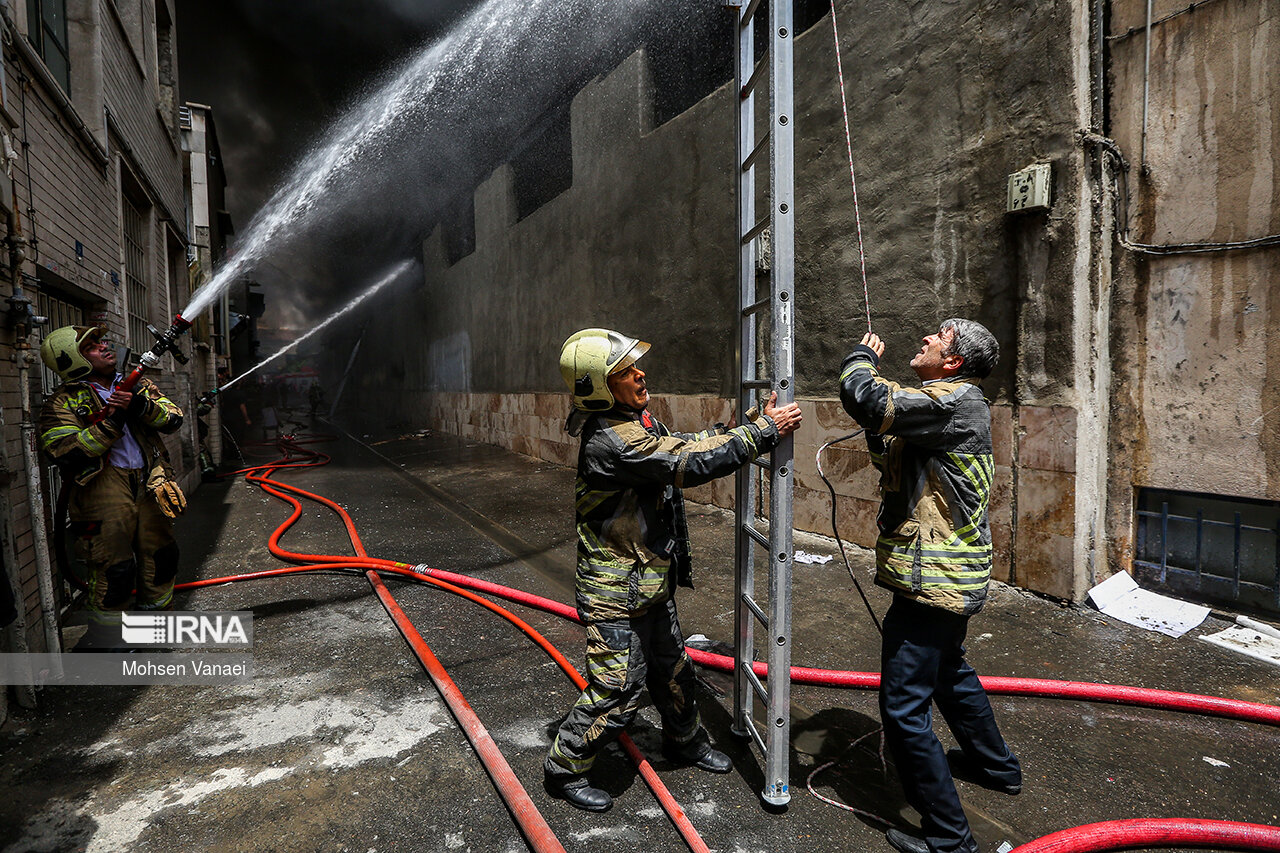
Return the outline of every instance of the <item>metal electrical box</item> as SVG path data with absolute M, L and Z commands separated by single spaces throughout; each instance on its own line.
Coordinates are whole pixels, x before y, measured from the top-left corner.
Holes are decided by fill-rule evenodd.
M 1048 210 L 1050 206 L 1051 164 L 1034 164 L 1009 176 L 1007 184 L 1007 212 L 1015 212 Z

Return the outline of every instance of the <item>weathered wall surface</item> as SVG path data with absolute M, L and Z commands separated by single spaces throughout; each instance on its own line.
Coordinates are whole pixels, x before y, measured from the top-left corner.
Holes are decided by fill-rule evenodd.
M 1272 248 L 1121 260 L 1113 296 L 1116 349 L 1112 464 L 1132 474 L 1113 482 L 1111 520 L 1113 557 L 1123 565 L 1132 549 L 1134 490 L 1147 487 L 1269 500 L 1280 498 L 1280 253 Z M 1233 242 L 1280 234 L 1280 2 L 1216 2 L 1158 24 L 1151 30 L 1150 92 L 1143 168 L 1144 2 L 1124 0 L 1113 5 L 1111 31 L 1122 36 L 1132 26 L 1137 32 L 1112 42 L 1110 89 L 1113 135 L 1132 164 L 1129 220 L 1133 241 L 1150 244 Z M 1155 2 L 1154 19 L 1179 11 L 1184 4 Z
M 1078 63 L 1071 56 L 1082 14 L 1074 3 L 861 3 L 839 5 L 874 325 L 888 343 L 885 373 L 903 382 L 914 378 L 905 364 L 941 319 L 964 314 L 986 322 L 1002 343 L 1002 362 L 986 389 L 994 400 L 998 467 L 993 519 L 1001 577 L 1068 596 L 1079 586 L 1074 525 L 1077 331 L 1073 287 L 1079 261 Z M 359 382 L 347 388 L 343 409 L 376 411 L 382 424 L 430 425 L 566 464 L 575 458 L 560 425 L 568 406 L 556 365 L 560 343 L 575 329 L 593 325 L 615 326 L 656 344 L 644 362 L 654 392 L 682 430 L 724 418 L 733 392 L 736 298 L 732 184 L 732 83 L 661 127 L 652 128 L 647 57 L 642 51 L 582 91 L 572 104 L 573 185 L 517 223 L 510 168 L 500 168 L 475 193 L 475 251 L 449 265 L 441 228 L 424 243 L 425 288 L 369 321 L 359 355 Z M 797 198 L 797 391 L 808 421 L 797 438 L 796 521 L 803 530 L 830 531 L 830 501 L 812 458 L 818 446 L 854 427 L 835 400 L 838 365 L 867 327 L 829 17 L 798 37 L 796 46 Z M 861 446 L 829 450 L 841 534 L 864 545 L 873 544 L 877 478 Z M 1007 174 L 1038 161 L 1052 163 L 1054 203 L 1050 212 L 1011 217 L 1004 212 Z M 733 496 L 727 483 L 697 498 L 729 506 Z
M 136 20 L 132 37 L 115 4 L 90 0 L 67 2 L 71 93 L 65 93 L 27 41 L 26 3 L 5 5 L 4 89 L 0 96 L 0 126 L 20 156 L 10 163 L 12 176 L 0 176 L 11 188 L 23 238 L 30 241 L 21 270 L 27 296 L 34 300 L 42 293 L 75 307 L 84 319 L 105 324 L 116 341 L 124 341 L 126 332 L 121 201 L 125 181 L 132 175 L 134 202 L 143 213 L 141 236 L 149 304 L 134 309 L 162 328 L 189 294 L 185 272 L 183 170 L 176 140 L 176 115 L 161 102 L 161 90 L 177 80 L 161 80 L 152 3 L 146 4 L 148 17 Z M 45 649 L 33 524 L 49 526 L 51 498 L 45 478 L 42 511 L 33 521 L 23 461 L 17 344 L 25 343 L 38 353 L 39 333 L 19 342 L 12 323 L 0 327 L 0 344 L 14 357 L 0 361 L 0 416 L 5 452 L 0 471 L 0 548 L 6 549 L 5 564 L 15 569 L 23 628 L 31 651 Z M 185 489 L 199 482 L 195 469 L 196 423 L 191 416 L 180 432 L 165 439 Z M 174 365 L 157 376 L 160 387 L 188 411 L 192 410 L 195 384 L 188 371 Z M 31 376 L 32 409 L 37 416 L 43 400 L 38 355 Z M 14 277 L 7 251 L 0 258 L 5 295 Z M 159 3 L 165 20 L 173 20 L 173 0 Z

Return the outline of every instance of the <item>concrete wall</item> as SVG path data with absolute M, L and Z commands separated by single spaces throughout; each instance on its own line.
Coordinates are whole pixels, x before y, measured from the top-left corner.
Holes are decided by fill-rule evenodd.
M 1114 325 L 1112 457 L 1114 467 L 1125 474 L 1112 482 L 1110 521 L 1112 561 L 1126 566 L 1132 552 L 1134 491 L 1146 487 L 1280 501 L 1280 290 L 1280 248 L 1135 258 L 1125 255 L 1118 261 L 1112 298 Z M 1143 165 L 1144 1 L 1114 2 L 1110 32 L 1123 36 L 1131 26 L 1140 31 L 1112 41 L 1110 79 L 1112 134 L 1131 163 L 1129 220 L 1134 242 L 1151 244 L 1243 241 L 1280 232 L 1280 2 L 1216 2 L 1152 27 L 1148 114 Z M 1184 8 L 1184 3 L 1155 2 L 1155 20 Z
M 1092 305 L 1078 296 L 1096 274 L 1089 264 L 1093 205 L 1078 129 L 1088 125 L 1088 9 L 1073 2 L 912 4 L 838 3 L 874 325 L 888 343 L 885 372 L 902 382 L 914 378 L 905 363 L 944 318 L 965 314 L 987 323 L 1003 344 L 1002 362 L 986 389 L 995 402 L 997 488 L 993 513 L 999 576 L 1055 595 L 1078 596 L 1094 573 L 1093 541 L 1077 532 L 1077 517 L 1101 506 L 1093 483 L 1080 500 L 1079 454 L 1093 471 L 1097 419 L 1076 417 L 1082 400 L 1094 391 L 1086 363 L 1094 350 Z M 440 228 L 424 242 L 424 290 L 369 319 L 343 410 L 369 412 L 377 427 L 430 426 L 572 465 L 575 448 L 560 429 L 568 404 L 556 366 L 560 342 L 578 327 L 607 324 L 655 343 L 645 362 L 658 411 L 686 431 L 727 417 L 733 392 L 736 289 L 733 190 L 733 84 L 728 84 L 663 126 L 653 127 L 648 59 L 642 51 L 579 93 L 572 103 L 573 186 L 517 223 L 510 168 L 501 166 L 475 193 L 475 252 L 449 265 Z M 854 428 L 835 400 L 838 364 L 867 328 L 829 17 L 796 38 L 797 391 L 808 420 L 797 437 L 796 522 L 801 529 L 830 532 L 830 499 L 812 460 L 817 446 Z M 873 543 L 877 478 L 861 445 L 829 450 L 841 534 L 865 546 Z M 1006 175 L 1038 161 L 1052 163 L 1054 204 L 1048 214 L 1005 214 Z M 731 506 L 731 482 L 725 481 L 692 497 Z M 334 366 L 343 368 L 355 333 L 335 351 Z

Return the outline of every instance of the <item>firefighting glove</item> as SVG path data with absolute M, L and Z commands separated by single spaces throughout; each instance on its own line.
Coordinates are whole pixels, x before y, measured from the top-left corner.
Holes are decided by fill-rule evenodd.
M 170 480 L 163 480 L 149 487 L 160 509 L 167 517 L 174 518 L 185 510 L 187 503 L 183 493 L 176 483 Z
M 126 410 L 126 414 L 131 417 L 139 418 L 143 417 L 150 407 L 151 403 L 145 395 L 139 392 L 135 392 Z

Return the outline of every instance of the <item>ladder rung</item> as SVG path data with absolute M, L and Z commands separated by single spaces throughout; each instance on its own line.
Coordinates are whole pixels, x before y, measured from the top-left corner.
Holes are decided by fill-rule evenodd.
M 771 460 L 764 457 L 757 457 L 750 463 L 766 471 L 771 471 L 772 467 Z
M 757 379 L 755 380 L 744 380 L 741 384 L 742 388 L 771 389 L 772 385 L 772 381 L 768 379 Z
M 757 143 L 742 165 L 742 171 L 746 172 L 752 168 L 759 156 L 767 150 L 771 135 L 771 131 L 764 134 L 762 139 Z
M 746 25 L 751 22 L 760 4 L 761 0 L 751 0 L 740 20 L 740 28 L 745 28 Z
M 745 720 L 746 732 L 762 754 L 767 755 L 768 753 L 767 746 L 763 737 L 759 732 L 757 727 L 753 719 L 748 718 Z
M 771 217 L 766 216 L 748 231 L 742 238 L 742 244 L 746 245 L 755 239 L 770 225 Z
M 743 661 L 738 664 L 742 667 L 748 682 L 762 704 L 768 706 L 769 702 L 768 692 L 756 674 L 750 662 Z
M 761 547 L 768 551 L 772 548 L 768 537 L 751 526 L 750 520 L 747 524 L 742 525 L 742 532 L 759 542 Z M 752 607 L 756 607 L 749 597 L 745 601 Z M 757 610 L 754 612 L 761 612 Z
M 767 631 L 769 625 L 769 621 L 768 617 L 749 595 L 743 593 L 742 598 L 743 603 L 752 611 Z M 764 543 L 767 548 L 767 539 Z
M 763 308 L 771 305 L 772 300 L 772 296 L 767 296 L 762 299 L 742 309 L 742 316 L 745 317 L 757 312 Z
M 771 61 L 768 49 L 765 54 L 756 65 L 751 75 L 740 91 L 740 99 L 745 100 L 751 93 L 754 89 L 764 71 L 770 67 Z

